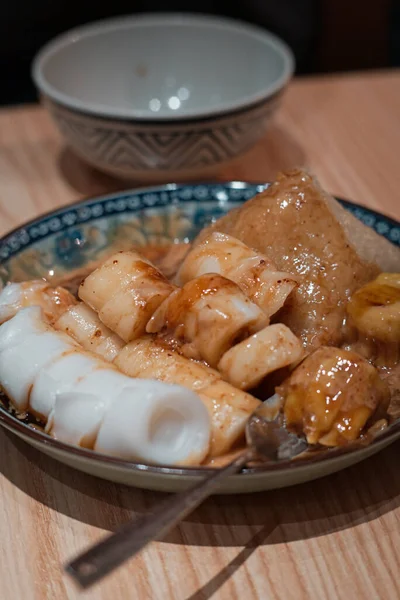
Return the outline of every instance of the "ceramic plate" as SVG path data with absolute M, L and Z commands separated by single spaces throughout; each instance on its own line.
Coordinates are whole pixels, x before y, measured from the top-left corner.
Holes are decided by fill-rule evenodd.
M 55 278 L 63 277 L 115 250 L 126 248 L 132 245 L 159 244 L 191 240 L 204 226 L 267 187 L 243 182 L 231 182 L 220 184 L 174 185 L 128 191 L 81 202 L 45 215 L 17 229 L 0 240 L 0 276 L 4 283 L 9 280 L 18 281 L 40 277 Z M 62 443 L 22 422 L 0 407 L 0 423 L 30 444 L 58 460 L 77 469 L 109 480 L 143 488 L 177 492 L 204 475 L 205 469 L 159 467 L 127 462 Z M 240 493 L 270 489 L 292 485 L 321 477 L 356 463 L 377 452 L 400 437 L 400 422 L 395 422 L 370 445 L 349 450 L 339 449 L 327 450 L 308 459 L 245 470 L 227 480 L 221 492 L 228 493 Z M 342 201 L 345 207 L 359 219 L 395 244 L 400 246 L 400 224 L 389 218 L 363 207 Z

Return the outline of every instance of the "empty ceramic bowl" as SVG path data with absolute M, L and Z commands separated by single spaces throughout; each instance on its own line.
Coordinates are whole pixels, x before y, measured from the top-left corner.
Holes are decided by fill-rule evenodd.
M 293 72 L 293 57 L 287 46 L 274 35 L 257 27 L 229 19 L 209 16 L 170 14 L 149 14 L 102 21 L 78 28 L 59 36 L 44 47 L 34 60 L 32 74 L 43 101 L 68 143 L 79 156 L 100 170 L 125 178 L 155 180 L 199 177 L 250 148 L 265 132 L 269 121 Z

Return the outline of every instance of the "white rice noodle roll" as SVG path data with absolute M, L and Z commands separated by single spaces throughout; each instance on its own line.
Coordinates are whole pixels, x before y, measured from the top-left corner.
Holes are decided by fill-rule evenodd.
M 234 387 L 221 379 L 216 381 L 209 386 L 199 392 L 199 396 L 203 401 L 208 410 L 211 420 L 211 434 L 210 459 L 225 454 L 240 443 L 244 442 L 245 428 L 250 415 L 259 407 L 260 401 L 253 396 L 245 392 Z
M 98 373 L 101 368 L 105 368 L 109 369 L 109 365 L 105 365 L 99 362 L 97 358 L 90 354 L 83 351 L 71 351 L 57 357 L 39 372 L 32 387 L 29 399 L 29 411 L 43 422 L 47 423 L 47 431 L 51 429 L 50 415 L 54 409 L 56 400 L 59 395 L 66 392 L 74 391 L 76 382 L 84 373 L 86 378 L 92 372 Z M 75 426 L 75 420 L 73 422 Z
M 47 423 L 46 431 L 61 441 L 90 448 L 126 459 L 163 464 L 199 464 L 209 452 L 210 432 L 210 417 L 200 398 L 193 392 L 184 387 L 147 379 L 135 380 L 123 374 L 114 366 L 92 354 L 82 350 L 75 341 L 65 334 L 55 330 L 44 322 L 40 307 L 24 308 L 0 328 L 0 384 L 18 411 L 28 410 L 39 416 Z
M 218 372 L 203 364 L 198 363 L 178 354 L 166 345 L 150 336 L 145 336 L 127 345 L 119 354 L 114 362 L 120 370 L 133 377 L 149 377 L 159 379 L 166 382 L 180 384 L 197 392 L 207 409 L 211 420 L 211 439 L 209 457 L 212 458 L 224 454 L 243 439 L 246 423 L 250 415 L 260 404 L 259 400 L 247 393 L 235 388 L 228 383 L 222 380 Z
M 187 282 L 184 287 L 175 291 L 162 303 L 148 323 L 147 328 L 147 333 L 158 333 L 174 339 L 183 344 L 182 352 L 191 358 L 203 360 L 211 366 L 216 367 L 221 357 L 230 347 L 268 324 L 268 319 L 261 309 L 244 294 L 237 284 L 219 275 L 207 274 Z
M 38 306 L 42 308 L 45 318 L 52 323 L 65 311 L 67 307 L 76 303 L 75 299 L 69 291 L 61 287 L 52 288 L 48 283 L 43 280 L 33 280 L 20 283 L 10 283 L 3 288 L 0 293 L 0 324 L 12 317 L 22 308 L 32 306 Z
M 299 339 L 293 334 L 289 328 L 282 324 L 273 324 L 256 333 L 227 351 L 221 359 L 218 365 L 218 369 L 223 377 L 233 385 L 241 389 L 249 389 L 253 388 L 272 372 L 297 362 L 304 356 L 304 349 Z
M 108 361 L 112 362 L 124 345 L 124 341 L 101 322 L 96 312 L 84 303 L 81 302 L 68 308 L 54 324 L 55 329 L 63 331 L 72 337 L 76 341 L 86 350 L 93 352 Z
M 269 318 L 281 308 L 292 291 L 298 284 L 298 277 L 284 272 L 277 271 L 274 265 L 268 261 L 264 255 L 256 252 L 234 237 L 218 232 L 214 232 L 201 243 L 195 246 L 186 256 L 176 276 L 176 285 L 183 285 L 192 279 L 206 273 L 217 273 L 226 277 L 238 284 L 251 300 L 258 304 Z
M 56 335 L 42 319 L 42 313 L 40 307 L 24 308 L 0 327 L 0 384 L 17 411 L 21 412 L 28 411 L 30 398 L 35 380 L 42 369 L 56 357 L 69 352 L 78 346 L 67 335 L 60 333 Z
M 199 465 L 209 452 L 210 424 L 209 416 L 198 396 L 185 388 L 150 380 L 132 380 L 116 370 L 104 369 L 90 373 L 75 384 L 72 390 L 59 394 L 49 420 L 49 430 L 56 438 L 69 443 L 92 448 L 96 451 L 126 459 L 160 464 L 185 465 Z
M 132 377 L 151 378 L 172 383 L 183 385 L 197 392 L 203 389 L 220 378 L 219 373 L 206 365 L 189 359 L 177 353 L 166 344 L 150 335 L 146 335 L 126 345 L 119 353 L 113 363 L 122 371 Z
M 175 288 L 152 264 L 137 253 L 132 251 L 123 251 L 112 256 L 90 274 L 82 283 L 79 289 L 79 297 L 97 313 L 102 323 L 113 331 L 126 342 L 132 341 L 144 333 L 147 322 L 153 313 L 163 301 Z

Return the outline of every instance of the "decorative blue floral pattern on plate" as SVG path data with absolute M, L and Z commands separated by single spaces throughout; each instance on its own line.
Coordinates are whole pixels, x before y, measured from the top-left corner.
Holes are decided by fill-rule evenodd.
M 9 279 L 20 280 L 38 277 L 61 276 L 100 258 L 113 250 L 150 243 L 165 244 L 175 241 L 186 241 L 192 239 L 206 225 L 266 188 L 267 184 L 250 184 L 242 182 L 211 184 L 181 185 L 172 184 L 153 188 L 128 191 L 81 202 L 43 216 L 5 236 L 0 242 L 0 278 L 4 281 Z M 400 225 L 392 219 L 368 209 L 342 200 L 344 206 L 363 222 L 396 245 L 400 245 Z

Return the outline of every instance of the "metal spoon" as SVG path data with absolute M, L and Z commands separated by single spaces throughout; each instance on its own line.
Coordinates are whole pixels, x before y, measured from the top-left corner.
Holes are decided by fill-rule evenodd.
M 283 427 L 279 409 L 279 398 L 275 395 L 260 406 L 250 417 L 246 427 L 247 448 L 225 467 L 218 469 L 184 492 L 167 497 L 153 512 L 144 515 L 124 525 L 66 565 L 65 569 L 82 588 L 87 588 L 97 582 L 124 562 L 138 553 L 150 542 L 162 538 L 209 496 L 218 489 L 225 479 L 241 470 L 246 464 L 257 459 L 265 459 L 276 462 L 290 459 L 307 449 L 307 443 L 294 434 L 290 433 Z

